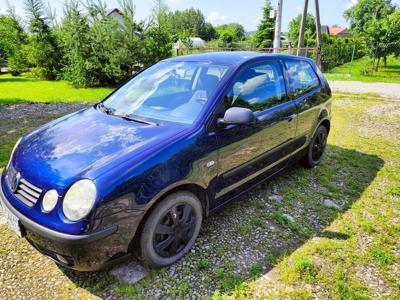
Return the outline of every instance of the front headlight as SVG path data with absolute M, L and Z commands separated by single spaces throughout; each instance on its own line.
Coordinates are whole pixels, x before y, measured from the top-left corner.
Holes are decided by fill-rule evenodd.
M 80 220 L 89 214 L 95 202 L 96 196 L 96 189 L 95 185 L 92 180 L 84 179 L 76 182 L 70 187 L 65 195 L 63 202 L 63 210 L 64 214 L 68 219 L 72 221 L 76 221 Z
M 10 156 L 9 163 L 7 165 L 7 169 L 11 163 L 14 153 L 20 142 L 22 138 L 22 136 L 16 143 L 13 148 Z

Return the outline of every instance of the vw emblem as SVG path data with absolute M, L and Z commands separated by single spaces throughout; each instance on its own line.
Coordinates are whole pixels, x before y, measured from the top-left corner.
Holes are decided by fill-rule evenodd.
M 11 192 L 16 192 L 17 189 L 21 178 L 21 174 L 19 172 L 17 173 L 13 176 L 12 177 L 11 179 L 10 177 L 10 189 L 13 191 Z

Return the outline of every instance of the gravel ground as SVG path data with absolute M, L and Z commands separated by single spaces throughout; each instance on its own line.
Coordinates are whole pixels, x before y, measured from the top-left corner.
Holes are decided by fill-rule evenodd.
M 395 99 L 400 99 L 400 84 L 392 83 L 369 82 L 347 81 L 329 81 L 330 86 L 334 92 L 360 93 L 372 93 L 382 95 L 380 96 Z
M 26 102 L 28 103 L 12 104 L 0 105 L 0 120 L 8 119 L 31 118 L 39 117 L 43 116 L 59 114 L 64 114 L 75 111 L 93 104 L 85 102 L 67 103 L 50 103 L 30 102 Z
M 145 278 L 134 284 L 127 284 L 111 274 L 130 273 L 128 277 L 142 277 L 134 272 L 143 272 L 143 267 L 135 263 L 131 263 L 133 269 L 123 270 L 124 266 L 115 269 L 92 273 L 83 273 L 63 269 L 35 250 L 23 239 L 18 239 L 6 226 L 0 212 L 0 299 L 90 299 L 99 297 L 104 299 L 163 298 L 197 299 L 210 297 L 217 291 L 232 293 L 242 284 L 246 284 L 255 279 L 266 280 L 258 290 L 267 289 L 266 293 L 274 291 L 281 283 L 274 267 L 283 257 L 289 257 L 311 239 L 315 240 L 327 238 L 345 241 L 349 236 L 327 230 L 328 225 L 353 205 L 367 188 L 382 166 L 384 162 L 376 156 L 330 144 L 322 165 L 312 170 L 307 170 L 297 165 L 287 170 L 245 195 L 218 213 L 214 214 L 205 221 L 198 240 L 189 254 L 172 266 L 158 270 L 149 270 Z M 37 127 L 42 122 L 49 121 L 48 115 L 57 116 L 85 107 L 88 103 L 56 104 L 31 104 L 0 105 L 0 120 L 10 119 L 10 122 L 0 122 L 0 132 L 9 130 L 9 124 L 27 126 L 18 120 L 26 119 Z M 363 277 L 374 294 L 383 290 L 389 295 L 396 297 L 396 286 L 392 286 L 384 280 L 373 284 L 361 266 L 357 276 Z M 320 299 L 328 299 L 327 294 L 317 286 L 314 290 L 314 297 Z M 398 109 L 397 103 L 386 103 L 383 111 Z M 356 159 L 366 164 L 349 164 L 342 161 L 347 159 Z M 363 103 L 356 102 L 357 107 L 363 107 Z M 355 187 L 354 179 L 360 177 Z M 342 105 L 347 104 L 341 99 Z

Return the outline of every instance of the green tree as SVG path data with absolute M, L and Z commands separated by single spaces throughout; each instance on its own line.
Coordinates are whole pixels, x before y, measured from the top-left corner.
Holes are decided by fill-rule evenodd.
M 82 11 L 77 0 L 68 2 L 65 8 L 65 16 L 61 26 L 60 32 L 63 48 L 65 49 L 63 59 L 64 63 L 63 72 L 63 78 L 68 80 L 79 86 L 98 86 L 119 84 L 129 78 L 138 68 L 142 67 L 144 38 L 142 31 L 143 24 L 134 22 L 135 7 L 131 0 L 124 0 L 120 2 L 122 12 L 123 24 L 119 24 L 116 20 L 106 14 L 106 7 L 100 2 L 89 2 L 86 11 Z
M 390 14 L 394 12 L 395 8 L 391 0 L 359 0 L 355 5 L 344 12 L 344 16 L 350 23 L 350 27 L 353 32 L 357 34 L 364 34 L 366 30 L 370 24 L 373 20 L 381 20 L 387 18 Z
M 316 30 L 315 19 L 312 14 L 307 14 L 306 19 L 306 23 L 304 35 L 303 45 L 306 46 L 315 46 L 316 44 Z M 292 19 L 289 24 L 289 33 L 288 31 L 289 38 L 292 43 L 297 46 L 298 44 L 298 40 L 300 27 L 302 16 L 300 13 L 296 18 Z
M 210 23 L 206 22 L 203 13 L 198 9 L 191 8 L 181 11 L 169 12 L 167 16 L 168 22 L 169 24 L 170 34 L 175 36 L 176 39 L 188 37 L 199 37 L 203 39 L 208 41 L 215 37 L 215 31 L 213 27 Z
M 165 0 L 153 0 L 153 4 L 151 18 L 151 22 L 153 22 L 156 26 L 160 27 L 165 30 L 171 30 L 172 25 L 168 15 L 169 15 L 169 9 L 168 5 L 163 1 Z
M 200 29 L 199 36 L 200 37 L 206 41 L 209 41 L 216 38 L 216 33 L 215 29 L 211 23 L 207 22 L 206 22 L 202 28 Z
M 245 36 L 245 32 L 244 28 L 241 24 L 237 23 L 228 23 L 230 24 L 225 24 L 215 27 L 217 38 L 222 42 L 224 46 L 226 46 L 231 47 L 232 43 L 244 40 Z
M 385 66 L 386 68 L 386 59 L 389 54 L 400 55 L 400 10 L 394 12 L 387 17 L 381 20 L 373 19 L 365 29 L 364 35 L 366 40 L 369 45 L 373 45 L 369 49 L 370 56 L 372 56 L 377 60 L 376 65 L 376 70 L 378 70 L 380 61 L 383 58 Z
M 122 28 L 122 42 L 124 46 L 121 51 L 124 55 L 124 60 L 126 65 L 128 77 L 135 72 L 139 70 L 142 66 L 141 59 L 142 61 L 143 35 L 145 25 L 144 21 L 138 22 L 135 21 L 135 6 L 132 0 L 121 0 L 120 4 L 122 11 L 124 21 L 124 25 Z
M 97 63 L 96 54 L 93 53 L 92 46 L 93 40 L 90 33 L 89 23 L 87 17 L 80 9 L 77 1 L 72 0 L 65 5 L 64 12 L 65 16 L 61 25 L 60 34 L 64 51 L 63 59 L 65 64 L 62 70 L 63 74 L 63 78 L 70 81 L 77 86 L 95 86 L 100 84 L 99 77 L 101 70 L 101 66 Z
M 254 37 L 254 42 L 256 43 L 257 47 L 263 47 L 261 48 L 271 47 L 272 45 L 273 40 L 275 23 L 275 19 L 271 18 L 270 17 L 270 13 L 272 10 L 271 2 L 270 0 L 266 0 L 263 9 L 263 17 L 259 25 L 258 24 L 258 29 Z
M 144 66 L 148 66 L 170 56 L 172 47 L 172 37 L 168 29 L 169 29 L 168 19 L 167 8 L 161 0 L 156 0 L 154 3 L 152 11 L 153 11 L 151 20 L 150 24 L 144 33 L 144 42 L 143 49 L 142 62 Z
M 361 37 L 367 44 L 367 50 L 370 57 L 373 57 L 376 62 L 376 71 L 378 69 L 381 58 L 383 58 L 386 66 L 386 57 L 391 54 L 399 55 L 400 24 L 399 20 L 400 14 L 398 10 L 397 11 L 391 0 L 359 0 L 356 5 L 345 11 L 344 15 L 351 25 L 351 31 L 356 35 Z
M 8 15 L 0 15 L 0 67 L 6 65 L 7 65 L 14 74 L 18 74 L 26 68 L 27 68 L 27 63 L 25 57 L 24 51 L 24 47 L 27 42 L 27 35 L 24 30 L 19 21 L 16 17 L 12 10 L 10 10 Z
M 52 30 L 48 24 L 44 11 L 44 6 L 42 0 L 25 0 L 25 6 L 26 10 L 29 15 L 29 31 L 30 29 L 29 43 L 27 51 L 27 61 L 34 66 L 34 75 L 47 79 L 55 79 L 61 66 L 60 61 L 61 53 L 57 43 L 56 37 L 53 33 Z

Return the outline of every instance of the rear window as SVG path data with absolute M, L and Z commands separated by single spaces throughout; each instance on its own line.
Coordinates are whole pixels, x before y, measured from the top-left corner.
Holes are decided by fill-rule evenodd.
M 286 71 L 289 85 L 289 91 L 292 98 L 296 98 L 301 96 L 309 92 L 318 87 L 320 83 L 317 75 L 314 70 L 309 63 L 305 61 L 285 60 L 284 63 L 286 67 Z

